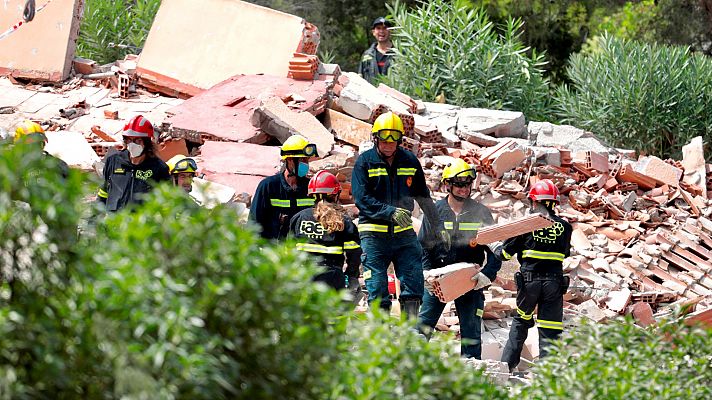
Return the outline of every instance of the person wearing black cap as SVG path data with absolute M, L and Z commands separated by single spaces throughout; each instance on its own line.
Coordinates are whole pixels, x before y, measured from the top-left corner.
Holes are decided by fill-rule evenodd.
M 372 24 L 372 34 L 376 40 L 363 54 L 358 71 L 359 75 L 371 83 L 373 83 L 377 75 L 386 75 L 390 66 L 391 60 L 395 54 L 392 47 L 389 28 L 393 25 L 383 17 L 379 17 L 374 20 Z

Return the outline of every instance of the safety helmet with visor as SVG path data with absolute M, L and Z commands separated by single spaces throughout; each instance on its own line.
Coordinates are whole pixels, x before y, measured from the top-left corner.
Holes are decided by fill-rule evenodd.
M 402 141 L 404 130 L 404 126 L 400 117 L 394 113 L 389 111 L 380 115 L 374 122 L 372 129 L 372 134 L 375 139 L 387 142 L 398 142 Z
M 47 138 L 44 129 L 37 123 L 30 120 L 26 120 L 16 126 L 14 137 L 14 143 L 23 142 L 29 143 L 42 142 L 47 143 Z

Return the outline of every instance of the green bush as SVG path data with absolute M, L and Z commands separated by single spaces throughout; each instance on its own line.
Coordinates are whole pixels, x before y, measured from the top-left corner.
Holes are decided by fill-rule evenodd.
M 557 91 L 557 109 L 562 121 L 591 131 L 600 135 L 611 144 L 665 157 L 680 158 L 680 149 L 694 136 L 702 135 L 708 141 L 712 132 L 712 115 L 709 111 L 712 101 L 712 59 L 692 54 L 685 48 L 645 44 L 622 40 L 604 34 L 587 53 L 572 56 L 567 72 L 573 83 L 569 86 L 562 86 Z
M 94 219 L 89 228 L 82 219 L 88 206 L 82 201 L 95 186 L 75 170 L 66 182 L 36 148 L 18 146 L 0 148 L 0 172 L 3 268 L 0 302 L 0 399 L 73 398 L 181 399 L 262 398 L 306 399 L 339 398 L 470 398 L 479 393 L 505 398 L 481 374 L 461 364 L 456 355 L 441 360 L 443 346 L 427 345 L 407 327 L 392 322 L 390 326 L 374 316 L 352 320 L 348 305 L 333 291 L 310 281 L 316 269 L 292 244 L 276 245 L 261 240 L 254 230 L 236 224 L 234 210 L 223 206 L 210 210 L 197 207 L 182 191 L 167 186 L 157 188 L 142 206 Z M 77 226 L 85 227 L 78 237 Z
M 423 2 L 419 8 L 410 11 L 400 3 L 390 8 L 397 27 L 393 32 L 397 55 L 393 66 L 385 80 L 388 84 L 410 95 L 430 101 L 443 92 L 448 103 L 462 106 L 523 111 L 529 119 L 544 119 L 547 112 L 549 95 L 548 82 L 542 75 L 543 56 L 533 51 L 531 57 L 526 54 L 529 49 L 519 41 L 519 32 L 522 27 L 521 21 L 509 19 L 500 36 L 482 9 L 470 9 L 464 5 L 452 4 L 444 0 L 436 0 L 427 3 Z
M 641 329 L 628 320 L 603 324 L 585 323 L 563 337 L 549 356 L 536 365 L 533 370 L 535 377 L 531 386 L 514 395 L 519 398 L 554 399 L 712 399 L 712 388 L 709 384 L 712 379 L 712 331 L 688 327 L 678 322 L 665 324 L 655 329 Z
M 124 58 L 126 54 L 138 54 L 146 40 L 154 18 L 160 5 L 160 0 L 87 0 L 77 45 L 77 55 L 94 60 L 101 64 L 110 63 Z M 110 42 L 121 46 L 109 47 Z

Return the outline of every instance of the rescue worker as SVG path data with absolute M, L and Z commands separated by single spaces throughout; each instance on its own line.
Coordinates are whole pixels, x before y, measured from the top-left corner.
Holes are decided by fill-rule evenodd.
M 476 263 L 484 268 L 472 278 L 477 283 L 474 289 L 454 300 L 461 327 L 461 355 L 466 358 L 474 358 L 481 359 L 481 327 L 484 308 L 484 297 L 483 288 L 494 280 L 502 264 L 487 246 L 477 244 L 474 239 L 480 227 L 495 224 L 490 209 L 470 198 L 476 174 L 474 169 L 463 160 L 458 158 L 448 165 L 443 171 L 442 182 L 447 186 L 448 197 L 434 203 L 445 228 L 450 234 L 452 244 L 449 252 L 428 239 L 436 236 L 431 233 L 432 226 L 429 220 L 425 220 L 418 236 L 423 247 L 423 266 L 425 270 L 437 268 L 460 262 Z M 446 304 L 440 301 L 437 297 L 426 290 L 424 294 L 422 307 L 419 316 L 419 330 L 429 339 L 432 332 Z
M 192 190 L 192 182 L 197 172 L 197 165 L 194 159 L 180 154 L 169 159 L 167 163 L 171 177 L 174 186 L 182 188 L 186 193 L 190 193 Z
M 551 180 L 545 179 L 534 184 L 528 194 L 532 206 L 529 212 L 546 214 L 555 221 L 552 226 L 505 240 L 501 245 L 496 247 L 495 254 L 502 260 L 508 260 L 516 255 L 520 264 L 520 271 L 515 274 L 515 281 L 517 285 L 517 313 L 511 326 L 509 337 L 502 356 L 502 361 L 508 363 L 511 372 L 519 365 L 522 350 L 529 330 L 536 323 L 532 315 L 537 308 L 536 322 L 538 326 L 540 357 L 546 356 L 547 352 L 546 348 L 551 342 L 559 337 L 563 330 L 563 295 L 569 286 L 569 279 L 563 275 L 563 260 L 570 255 L 570 242 L 572 227 L 568 222 L 556 215 L 555 207 L 559 202 L 559 190 Z
M 280 172 L 264 179 L 260 182 L 253 197 L 248 220 L 258 223 L 261 228 L 261 234 L 262 238 L 284 240 L 288 234 L 290 220 L 297 212 L 314 205 L 314 199 L 308 196 L 307 192 L 309 180 L 307 176 L 309 169 L 309 159 L 317 154 L 316 145 L 309 142 L 303 135 L 292 135 L 282 144 L 280 153 L 282 160 Z
M 395 55 L 390 34 L 391 22 L 382 17 L 373 20 L 371 33 L 376 40 L 363 54 L 358 70 L 358 74 L 371 83 L 374 83 L 378 75 L 387 75 L 392 60 Z
M 345 287 L 347 277 L 351 294 L 360 289 L 358 280 L 361 250 L 359 244 L 358 230 L 352 220 L 338 203 L 341 186 L 336 177 L 328 171 L 323 170 L 316 173 L 308 183 L 308 194 L 315 199 L 314 207 L 302 210 L 292 217 L 290 223 L 290 235 L 298 240 L 297 249 L 317 256 L 318 264 L 323 267 L 324 271 L 315 276 L 314 281 L 322 282 L 339 291 Z M 345 259 L 347 264 L 346 273 L 344 273 L 344 263 Z
M 372 128 L 374 147 L 362 153 L 356 160 L 352 175 L 352 188 L 355 202 L 359 210 L 359 231 L 363 253 L 362 260 L 366 285 L 369 295 L 368 301 L 371 306 L 379 299 L 381 309 L 389 310 L 391 303 L 388 290 L 387 269 L 393 261 L 396 275 L 401 283 L 400 301 L 407 318 L 416 319 L 424 289 L 422 265 L 422 250 L 413 228 L 411 216 L 415 199 L 433 226 L 432 232 L 437 232 L 440 239 L 449 240 L 432 201 L 422 168 L 416 156 L 411 152 L 399 146 L 405 133 L 401 119 L 392 112 L 386 112 L 376 119 Z
M 57 166 L 63 178 L 67 178 L 69 174 L 69 167 L 64 161 L 50 154 L 44 150 L 48 140 L 44 130 L 38 123 L 30 120 L 26 120 L 16 126 L 13 141 L 14 145 L 21 144 L 39 143 L 43 152 L 44 156 L 50 158 Z
M 170 180 L 169 168 L 154 152 L 154 142 L 155 135 L 153 126 L 145 117 L 138 115 L 131 119 L 124 127 L 122 133 L 124 143 L 126 148 L 107 157 L 103 171 L 104 183 L 98 192 L 98 200 L 104 204 L 107 211 L 117 211 L 130 204 L 141 204 L 143 195 L 151 191 L 157 183 Z

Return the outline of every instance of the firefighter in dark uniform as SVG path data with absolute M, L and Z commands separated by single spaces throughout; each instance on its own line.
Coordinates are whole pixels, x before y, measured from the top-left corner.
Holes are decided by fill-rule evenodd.
M 284 240 L 288 235 L 290 219 L 298 212 L 314 205 L 314 199 L 308 196 L 307 189 L 309 181 L 307 174 L 309 170 L 309 159 L 317 154 L 316 144 L 311 144 L 306 138 L 300 135 L 291 135 L 283 144 L 280 151 L 282 162 L 280 172 L 261 181 L 257 188 L 250 207 L 249 220 L 258 224 L 261 228 L 261 237 L 268 239 Z
M 511 372 L 520 362 L 521 353 L 529 330 L 535 323 L 533 313 L 537 309 L 536 322 L 538 326 L 540 356 L 546 356 L 546 348 L 551 342 L 559 337 L 563 330 L 563 295 L 568 288 L 569 280 L 563 273 L 563 260 L 570 255 L 570 242 L 572 227 L 568 222 L 556 215 L 555 208 L 559 201 L 559 190 L 551 180 L 546 179 L 538 182 L 530 189 L 528 196 L 532 203 L 531 211 L 548 215 L 555 221 L 552 226 L 508 239 L 495 249 L 495 254 L 503 260 L 508 260 L 516 255 L 520 264 L 520 271 L 515 274 L 515 281 L 517 285 L 517 313 L 511 326 L 510 334 L 502 356 L 502 361 L 508 363 Z
M 323 282 L 337 290 L 345 288 L 347 276 L 351 293 L 359 289 L 358 279 L 361 251 L 359 244 L 358 230 L 352 220 L 338 203 L 341 187 L 339 182 L 335 176 L 327 171 L 319 171 L 309 182 L 308 191 L 309 195 L 314 197 L 316 202 L 314 207 L 305 209 L 296 214 L 290 221 L 290 235 L 298 240 L 297 249 L 317 256 L 317 264 L 325 269 L 314 278 L 315 281 Z M 345 259 L 347 266 L 345 274 L 343 269 Z
M 476 263 L 484 268 L 477 274 L 472 279 L 477 282 L 476 287 L 454 300 L 461 327 L 461 355 L 466 358 L 474 358 L 481 359 L 481 324 L 484 307 L 484 297 L 483 288 L 491 283 L 496 277 L 502 263 L 487 246 L 477 244 L 474 240 L 479 228 L 494 224 L 493 216 L 488 208 L 470 198 L 475 177 L 475 170 L 463 160 L 458 158 L 448 165 L 443 172 L 442 180 L 446 185 L 449 193 L 447 197 L 434 204 L 451 238 L 451 248 L 448 252 L 436 243 L 426 239 L 434 237 L 429 219 L 424 222 L 418 236 L 423 246 L 423 266 L 425 270 L 437 268 L 460 262 Z M 426 290 L 423 297 L 423 303 L 419 316 L 419 330 L 429 338 L 446 304 L 440 301 L 437 297 Z
M 151 191 L 157 183 L 170 180 L 169 169 L 165 162 L 156 156 L 153 145 L 154 137 L 154 129 L 150 122 L 142 116 L 138 115 L 130 120 L 124 127 L 122 134 L 126 149 L 108 156 L 106 160 L 103 173 L 105 182 L 98 192 L 98 200 L 105 205 L 107 211 L 117 211 L 129 204 L 141 204 L 142 196 Z
M 382 17 L 377 17 L 372 24 L 372 35 L 376 40 L 363 54 L 358 67 L 358 74 L 373 85 L 379 75 L 387 75 L 392 61 L 395 55 L 390 35 L 391 22 Z
M 368 301 L 371 306 L 379 299 L 381 309 L 389 310 L 391 303 L 388 290 L 387 269 L 393 261 L 396 275 L 401 283 L 401 303 L 408 318 L 416 319 L 424 289 L 422 265 L 422 249 L 413 229 L 411 214 L 416 200 L 425 214 L 434 226 L 432 232 L 437 232 L 440 239 L 447 242 L 450 238 L 445 231 L 432 201 L 419 160 L 413 153 L 399 146 L 404 133 L 403 123 L 399 117 L 390 111 L 377 117 L 372 129 L 374 148 L 367 150 L 358 157 L 352 173 L 352 188 L 355 202 L 359 210 L 359 231 L 363 253 L 364 278 L 369 295 Z

